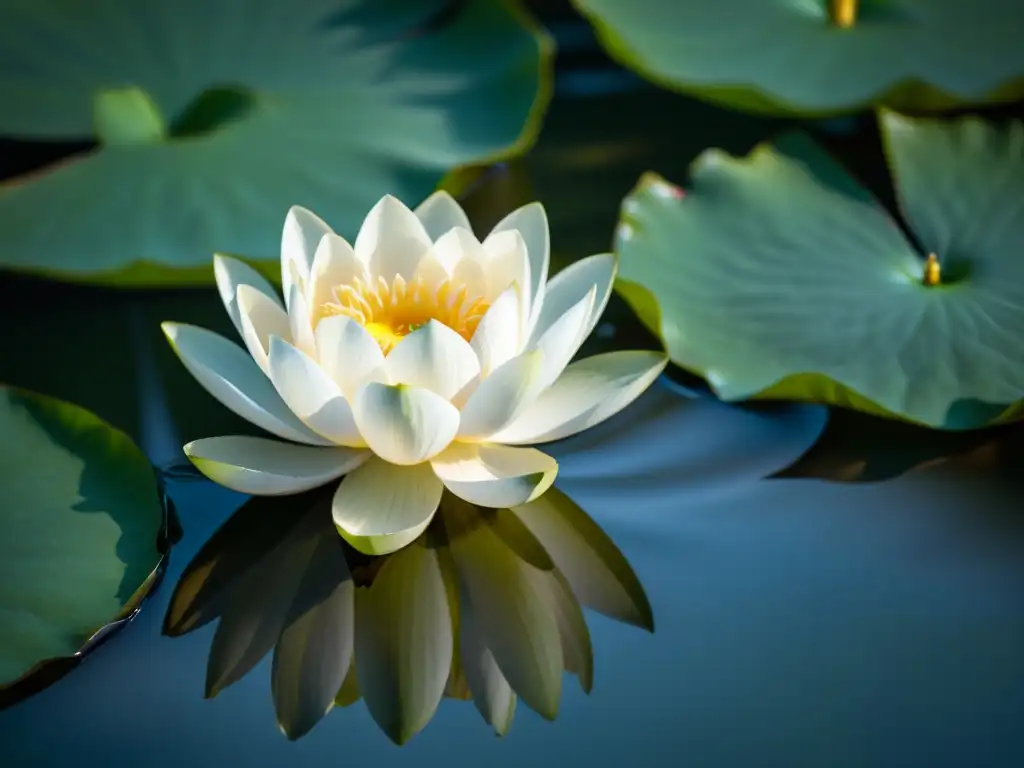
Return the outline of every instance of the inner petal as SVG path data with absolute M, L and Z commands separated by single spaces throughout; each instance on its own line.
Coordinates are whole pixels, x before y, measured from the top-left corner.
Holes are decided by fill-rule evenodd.
M 443 323 L 469 342 L 489 307 L 485 299 L 455 277 L 429 283 L 419 276 L 408 283 L 400 274 L 389 281 L 382 276 L 373 281 L 354 278 L 352 282 L 334 286 L 331 299 L 313 309 L 313 327 L 326 317 L 344 314 L 362 325 L 378 343 L 386 356 L 403 337 L 433 320 Z

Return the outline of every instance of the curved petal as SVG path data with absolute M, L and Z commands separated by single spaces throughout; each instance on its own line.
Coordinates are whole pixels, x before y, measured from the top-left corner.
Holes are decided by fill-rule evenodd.
M 436 286 L 444 280 L 450 279 L 458 285 L 466 285 L 468 296 L 485 298 L 487 282 L 485 270 L 486 252 L 469 228 L 456 227 L 443 234 L 431 247 L 418 264 L 414 274 L 414 279 L 421 279 L 429 286 Z
M 290 444 L 266 438 L 243 436 L 223 436 L 196 440 L 185 445 L 183 449 L 189 459 L 203 475 L 221 485 L 239 492 L 256 495 L 283 495 L 296 493 L 318 487 L 351 471 L 363 464 L 371 455 L 368 451 L 343 448 L 325 448 Z
M 388 380 L 395 383 L 428 389 L 450 401 L 476 380 L 480 373 L 480 363 L 470 344 L 451 328 L 435 320 L 431 320 L 402 339 L 387 356 L 384 364 Z
M 279 337 L 273 336 L 270 342 L 269 365 L 269 376 L 274 386 L 292 412 L 314 431 L 331 441 L 340 445 L 362 448 L 366 446 L 357 428 L 350 405 L 335 382 L 323 372 L 313 359 Z
M 237 345 L 213 332 L 195 326 L 166 322 L 161 327 L 178 357 L 193 376 L 213 397 L 242 418 L 284 439 L 316 445 L 332 444 L 305 426 L 289 409 L 249 354 Z
M 281 250 L 281 272 L 282 288 L 287 307 L 291 310 L 292 288 L 296 284 L 304 293 L 315 251 L 323 237 L 333 231 L 325 222 L 312 212 L 300 206 L 293 206 L 287 213 L 282 233 Z
M 387 194 L 370 210 L 359 231 L 354 246 L 355 255 L 368 266 L 372 277 L 382 276 L 390 282 L 399 274 L 407 281 L 411 280 L 419 261 L 431 246 L 431 241 L 422 223 L 403 203 L 393 196 Z
M 520 286 L 514 283 L 501 294 L 489 308 L 480 321 L 470 343 L 479 360 L 482 376 L 488 376 L 490 372 L 503 364 L 519 353 L 522 347 L 522 307 Z
M 506 508 L 527 503 L 539 497 L 551 486 L 557 474 L 557 462 L 551 457 L 533 448 L 518 448 L 500 445 L 455 443 L 431 461 L 434 471 L 449 491 L 470 503 L 489 508 Z
M 441 190 L 432 194 L 415 209 L 414 214 L 419 218 L 431 240 L 436 240 L 453 228 L 460 227 L 473 231 L 467 215 L 457 201 L 446 191 Z
M 579 301 L 593 288 L 595 292 L 595 302 L 585 325 L 581 342 L 590 334 L 607 305 L 617 270 L 617 260 L 613 254 L 607 253 L 590 256 L 574 263 L 561 271 L 547 284 L 543 308 L 539 314 L 531 336 L 531 342 L 538 340 L 554 322 Z
M 458 430 L 459 412 L 450 402 L 433 392 L 422 388 L 403 385 L 393 385 L 371 382 L 358 391 L 353 404 L 355 418 L 361 434 L 371 449 L 384 460 L 398 465 L 412 465 L 428 460 L 446 448 Z
M 358 260 L 352 247 L 345 239 L 334 233 L 328 233 L 321 240 L 316 250 L 310 272 L 306 295 L 308 305 L 313 311 L 334 299 L 333 289 L 340 285 L 350 284 L 357 278 L 365 282 L 369 279 L 365 264 Z
M 491 436 L 492 441 L 514 445 L 553 441 L 567 437 L 596 425 L 623 409 L 644 392 L 657 378 L 667 365 L 668 359 L 663 353 L 648 351 L 616 351 L 583 359 L 568 366 L 556 382 L 532 403 L 506 428 Z
M 386 382 L 384 367 L 385 358 L 377 341 L 356 321 L 346 316 L 339 315 L 325 318 L 318 323 L 315 332 L 315 341 L 319 363 L 324 372 L 337 383 L 346 397 L 351 400 L 360 387 L 371 381 Z
M 488 291 L 485 299 L 493 304 L 499 295 L 513 285 L 519 285 L 519 314 L 521 322 L 520 333 L 525 342 L 532 298 L 532 275 L 526 242 L 518 231 L 513 230 L 493 234 L 483 244 L 486 255 L 486 271 L 488 283 Z
M 444 486 L 427 463 L 411 466 L 397 466 L 375 456 L 357 470 L 346 476 L 336 492 L 332 504 L 333 519 L 340 533 L 356 550 L 369 555 L 380 555 L 395 551 L 411 543 L 426 529 L 438 507 Z
M 214 273 L 219 295 L 232 321 L 239 333 L 243 333 L 239 311 L 236 301 L 237 289 L 242 285 L 248 285 L 263 294 L 269 299 L 280 306 L 283 306 L 274 288 L 263 276 L 250 266 L 239 259 L 222 254 L 215 254 L 213 259 Z
M 550 241 L 548 220 L 543 206 L 538 202 L 533 202 L 514 211 L 499 222 L 485 241 L 485 246 L 492 237 L 503 232 L 518 231 L 524 240 L 527 251 L 530 268 L 530 313 L 527 330 L 531 331 L 543 304 L 550 259 Z
M 583 342 L 583 333 L 592 311 L 595 299 L 595 291 L 593 287 L 580 301 L 558 318 L 530 348 L 542 350 L 544 356 L 538 384 L 543 390 L 549 387 L 561 374 Z
M 289 319 L 285 310 L 280 303 L 268 297 L 258 289 L 248 284 L 243 284 L 237 288 L 237 305 L 241 320 L 241 334 L 247 348 L 255 361 L 264 372 L 269 374 L 268 365 L 269 340 L 271 336 L 279 336 L 287 340 L 291 338 Z
M 288 312 L 291 340 L 293 344 L 307 354 L 315 356 L 316 352 L 315 339 L 313 333 L 311 313 L 302 288 L 298 285 L 293 285 L 290 291 L 290 298 Z
M 542 368 L 543 353 L 538 350 L 525 353 L 506 362 L 482 381 L 461 409 L 460 424 L 456 438 L 460 440 L 484 440 L 513 422 L 520 412 L 540 394 L 539 379 Z

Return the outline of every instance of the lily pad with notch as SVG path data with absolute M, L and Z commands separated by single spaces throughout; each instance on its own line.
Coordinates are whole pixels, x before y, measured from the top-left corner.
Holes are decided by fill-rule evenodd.
M 211 283 L 210 255 L 218 250 L 277 262 L 282 215 L 295 203 L 325 213 L 329 224 L 344 236 L 354 236 L 362 213 L 387 192 L 406 199 L 422 199 L 457 165 L 491 160 L 523 150 L 532 142 L 550 92 L 551 43 L 514 2 L 454 3 L 449 0 L 313 0 L 296 5 L 269 0 L 223 3 L 212 13 L 206 0 L 115 0 L 97 5 L 56 0 L 13 0 L 0 8 L 0 99 L 11 108 L 0 114 L 0 135 L 38 141 L 95 138 L 97 148 L 0 185 L 0 266 L 69 280 L 138 285 Z
M 1020 5 L 1017 0 L 797 0 L 693 0 L 672 3 L 662 0 L 574 0 L 578 8 L 594 24 L 601 42 L 613 57 L 661 85 L 694 94 L 739 109 L 765 113 L 826 115 L 854 111 L 873 103 L 909 111 L 933 111 L 959 106 L 1012 101 L 1024 94 L 1024 68 L 1019 41 Z
M 694 164 L 686 191 L 648 174 L 624 201 L 616 246 L 621 255 L 618 288 L 643 321 L 660 337 L 675 363 L 703 377 L 722 400 L 775 399 L 823 402 L 943 429 L 972 429 L 1019 417 L 1024 390 L 1024 192 L 1024 124 L 993 125 L 972 117 L 949 123 L 882 112 L 879 121 L 900 208 L 918 244 L 832 159 L 803 134 L 790 134 L 739 159 L 709 149 Z
M 157 580 L 166 545 L 165 514 L 157 478 L 148 460 L 128 437 L 77 406 L 20 389 L 0 385 L 0 487 L 0 614 L 0 708 L 7 707 L 51 684 L 79 664 L 82 657 L 133 616 Z

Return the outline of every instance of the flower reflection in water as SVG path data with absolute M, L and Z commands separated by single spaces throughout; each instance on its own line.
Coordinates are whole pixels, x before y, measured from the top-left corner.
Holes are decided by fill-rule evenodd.
M 510 509 L 483 509 L 445 493 L 437 519 L 410 547 L 377 558 L 359 553 L 337 536 L 330 511 L 332 493 L 319 489 L 294 497 L 253 497 L 217 531 L 186 568 L 173 594 L 163 632 L 178 637 L 219 618 L 208 658 L 205 695 L 210 698 L 245 675 L 272 650 L 271 690 L 280 728 L 291 740 L 305 735 L 334 706 L 346 707 L 362 699 L 381 730 L 401 745 L 428 724 L 442 697 L 471 700 L 499 736 L 510 729 L 517 698 L 549 720 L 557 716 L 564 670 L 575 676 L 588 694 L 593 681 L 593 651 L 582 607 L 653 632 L 653 614 L 641 584 L 615 543 L 570 499 L 555 488 L 530 504 Z

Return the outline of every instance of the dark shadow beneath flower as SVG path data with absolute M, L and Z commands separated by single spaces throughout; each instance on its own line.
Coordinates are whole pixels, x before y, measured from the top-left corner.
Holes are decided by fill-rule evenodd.
M 594 669 L 593 651 L 583 607 L 653 632 L 653 612 L 642 586 L 620 550 L 592 519 L 559 490 L 552 489 L 532 503 L 511 509 L 483 509 L 446 493 L 434 521 L 412 545 L 376 558 L 357 552 L 336 534 L 331 514 L 331 488 L 288 497 L 253 497 L 213 535 L 183 572 L 165 617 L 164 634 L 179 637 L 219 618 L 208 658 L 205 695 L 210 698 L 248 673 L 268 653 L 272 653 L 271 689 L 279 725 L 289 740 L 304 736 L 334 707 L 347 707 L 362 699 L 381 730 L 395 743 L 404 743 L 428 724 L 443 697 L 471 701 L 499 736 L 509 731 L 518 698 L 547 719 L 557 717 L 564 671 L 576 677 L 585 693 L 592 689 Z

